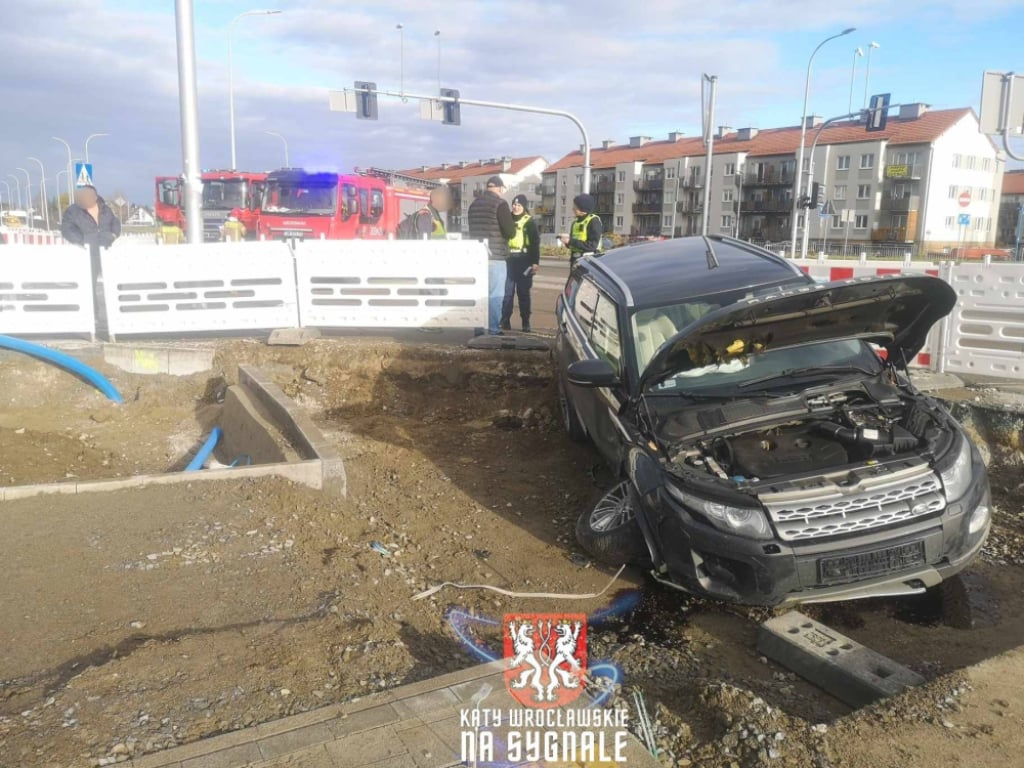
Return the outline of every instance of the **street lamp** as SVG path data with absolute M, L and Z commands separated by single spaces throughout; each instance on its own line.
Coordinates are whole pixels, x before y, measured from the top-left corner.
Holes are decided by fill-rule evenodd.
M 281 140 L 284 146 L 285 159 L 284 168 L 290 168 L 289 152 L 287 140 L 282 134 L 271 131 L 264 131 L 265 134 L 277 137 Z
M 69 181 L 70 177 L 70 173 L 69 170 L 65 169 L 57 172 L 55 175 L 55 188 L 60 190 L 60 178 L 63 174 Z M 62 224 L 62 208 L 59 203 L 59 195 L 58 197 L 57 211 L 58 213 L 58 224 Z M 72 197 L 68 197 L 68 205 L 70 205 L 72 201 Z
M 404 24 L 398 23 L 396 27 L 400 34 L 400 93 L 404 101 Z
M 107 136 L 111 135 L 108 133 L 102 132 L 98 133 L 90 134 L 87 138 L 85 142 L 85 148 L 84 161 L 87 165 L 89 162 L 89 142 L 94 138 Z
M 41 160 L 34 157 L 28 157 L 27 159 L 38 164 L 40 168 L 40 187 L 41 203 L 43 210 L 44 226 L 48 232 L 50 228 L 49 215 L 49 202 L 46 195 L 45 174 L 45 169 Z
M 853 61 L 851 71 L 851 76 L 848 109 L 848 113 L 852 113 L 852 102 L 856 67 L 857 63 L 857 59 L 864 56 L 863 50 L 858 46 L 854 51 Z
M 67 172 L 67 182 L 68 202 L 69 206 L 73 198 L 72 177 L 72 170 L 73 164 L 72 151 L 69 142 L 59 137 L 51 137 L 52 139 L 61 143 L 66 147 L 68 155 Z
M 8 177 L 15 180 L 17 196 L 18 205 L 18 209 L 23 209 L 23 204 L 21 195 L 20 182 L 18 177 L 13 174 L 8 174 Z
M 33 203 L 32 199 L 30 174 L 26 169 L 18 167 L 16 170 L 26 174 L 26 204 L 25 208 L 28 226 L 29 229 L 34 229 Z
M 868 99 L 868 92 L 870 72 L 870 67 L 871 53 L 872 49 L 877 49 L 881 46 L 876 42 L 871 42 L 868 47 L 866 62 L 866 68 L 864 92 L 864 99 L 863 108 L 867 109 Z
M 803 176 L 804 145 L 806 137 L 807 109 L 812 65 L 814 57 L 823 46 L 832 40 L 853 33 L 857 28 L 847 28 L 841 32 L 831 36 L 820 42 L 811 55 L 808 62 L 805 80 L 805 86 L 801 124 L 801 133 L 795 175 L 795 190 L 793 198 L 791 229 L 791 245 L 790 254 L 792 258 L 796 254 L 798 214 Z
M 283 12 L 280 10 L 272 9 L 248 10 L 233 18 L 228 27 L 228 56 L 229 78 L 229 112 L 230 134 L 231 166 L 231 170 L 236 170 L 235 114 L 234 109 L 233 78 L 233 56 L 232 35 L 234 24 L 244 17 L 256 15 L 275 15 Z
M 437 42 L 437 74 L 438 90 L 439 96 L 441 91 L 441 32 L 440 30 L 435 30 L 434 35 Z
M 2 184 L 6 187 L 7 191 L 8 210 L 11 210 L 13 207 L 13 202 L 11 192 L 11 188 L 8 182 L 0 180 L 0 184 Z

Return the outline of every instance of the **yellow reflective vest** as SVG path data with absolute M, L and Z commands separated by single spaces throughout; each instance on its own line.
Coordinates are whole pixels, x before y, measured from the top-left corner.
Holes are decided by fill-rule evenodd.
M 570 232 L 570 240 L 586 241 L 588 237 L 588 230 L 590 222 L 597 216 L 592 213 L 587 215 L 581 220 L 574 220 Z M 578 253 L 583 253 L 583 251 L 573 247 L 571 252 Z
M 516 222 L 516 233 L 508 241 L 509 249 L 513 255 L 525 252 L 527 248 L 527 244 L 525 232 L 525 226 L 531 219 L 530 215 L 524 213 Z

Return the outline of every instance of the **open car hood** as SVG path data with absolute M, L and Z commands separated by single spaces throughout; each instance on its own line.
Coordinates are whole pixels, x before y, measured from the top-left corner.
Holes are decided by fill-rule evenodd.
M 931 326 L 951 311 L 956 301 L 956 294 L 948 284 L 936 277 L 895 275 L 849 279 L 814 285 L 801 285 L 729 305 L 709 313 L 679 331 L 658 349 L 641 376 L 641 389 L 650 388 L 675 375 L 703 366 L 725 363 L 771 350 L 824 341 L 859 338 L 886 348 L 890 360 L 913 359 L 923 346 Z

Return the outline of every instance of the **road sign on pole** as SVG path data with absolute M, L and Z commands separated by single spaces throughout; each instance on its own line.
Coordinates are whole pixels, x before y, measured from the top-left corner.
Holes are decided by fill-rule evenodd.
M 93 167 L 91 163 L 76 162 L 74 167 L 75 177 L 75 185 L 77 189 L 85 186 L 93 186 Z
M 869 102 L 868 114 L 866 132 L 872 132 L 883 131 L 886 126 L 891 94 L 886 93 L 872 96 Z
M 970 214 L 964 213 L 959 214 L 959 218 L 958 222 L 960 226 L 965 227 L 970 226 L 971 218 Z
M 966 191 L 961 192 L 958 198 L 958 202 L 960 207 L 965 208 L 969 207 L 971 203 L 972 199 L 971 194 L 969 190 L 964 190 Z

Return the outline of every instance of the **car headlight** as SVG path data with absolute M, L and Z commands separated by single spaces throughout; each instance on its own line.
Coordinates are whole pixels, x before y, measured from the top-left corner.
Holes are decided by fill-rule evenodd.
M 971 483 L 972 477 L 971 465 L 972 459 L 971 445 L 967 437 L 961 436 L 961 444 L 959 452 L 952 465 L 939 473 L 945 490 L 947 501 L 951 502 L 961 498 L 967 491 Z
M 770 539 L 773 535 L 761 508 L 733 506 L 693 495 L 669 483 L 666 487 L 670 495 L 685 506 L 705 516 L 715 527 L 727 532 L 758 539 Z
M 983 503 L 973 511 L 969 520 L 968 527 L 969 535 L 975 535 L 985 529 L 989 522 L 991 517 L 991 512 L 990 508 L 987 504 Z

